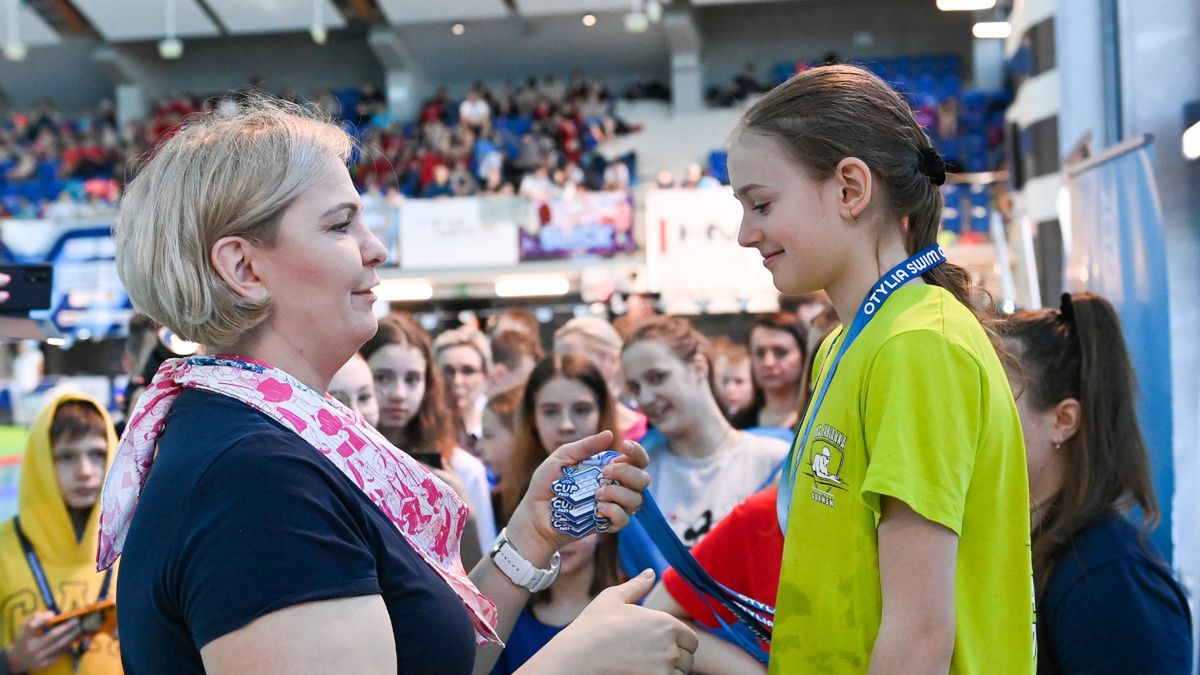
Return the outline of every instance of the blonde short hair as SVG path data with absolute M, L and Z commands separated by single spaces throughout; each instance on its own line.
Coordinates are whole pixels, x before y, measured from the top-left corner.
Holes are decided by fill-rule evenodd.
M 595 349 L 620 355 L 623 345 L 623 341 L 620 335 L 610 322 L 596 316 L 582 316 L 570 319 L 554 332 L 555 351 L 558 352 L 562 340 L 569 335 L 579 335 L 585 338 Z
M 489 341 L 483 333 L 476 329 L 464 326 L 459 328 L 446 331 L 440 334 L 433 342 L 433 348 L 435 361 L 440 361 L 442 354 L 450 348 L 457 346 L 467 346 L 476 350 L 480 354 L 484 372 L 491 372 L 492 353 Z
M 196 118 L 158 148 L 125 192 L 114 227 L 118 273 L 136 309 L 185 338 L 218 348 L 232 345 L 243 334 L 259 325 L 267 316 L 271 301 L 255 301 L 239 296 L 218 276 L 209 259 L 213 245 L 224 237 L 239 236 L 266 246 L 273 245 L 282 212 L 313 183 L 330 157 L 347 163 L 354 143 L 339 127 L 301 107 L 263 96 L 250 99 L 233 114 L 214 114 Z

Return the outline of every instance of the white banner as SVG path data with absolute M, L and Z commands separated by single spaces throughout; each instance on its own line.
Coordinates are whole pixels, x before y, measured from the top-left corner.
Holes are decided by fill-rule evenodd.
M 399 226 L 399 261 L 402 269 L 432 269 L 515 266 L 518 262 L 518 225 L 515 218 L 484 218 L 484 209 L 480 198 L 410 199 L 400 205 Z M 506 211 L 489 204 L 486 214 L 493 215 Z
M 706 189 L 673 189 L 649 191 L 645 200 L 645 219 L 647 261 L 650 289 L 661 292 L 661 302 L 665 312 L 679 314 L 774 311 L 778 309 L 778 294 L 757 250 L 741 248 L 737 243 L 737 234 L 742 215 L 742 208 L 728 187 Z

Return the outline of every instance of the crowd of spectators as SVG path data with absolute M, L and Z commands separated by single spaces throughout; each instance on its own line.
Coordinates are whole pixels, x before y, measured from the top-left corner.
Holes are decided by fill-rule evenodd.
M 566 80 L 553 76 L 491 89 L 478 82 L 458 101 L 444 87 L 423 104 L 416 119 L 393 119 L 382 91 L 373 81 L 341 90 L 316 90 L 303 95 L 293 91 L 272 92 L 279 97 L 320 110 L 338 120 L 362 141 L 351 171 L 359 188 L 368 192 L 396 192 L 407 197 L 426 197 L 521 193 L 537 199 L 560 190 L 627 188 L 635 174 L 632 156 L 608 159 L 598 149 L 606 140 L 639 130 L 614 115 L 614 95 L 605 83 L 574 74 Z M 136 173 L 139 163 L 159 143 L 172 135 L 189 115 L 235 104 L 242 97 L 265 89 L 257 79 L 227 94 L 206 97 L 184 94 L 156 103 L 151 117 L 120 124 L 112 100 L 105 100 L 83 115 L 66 115 L 50 102 L 0 118 L 0 216 L 78 218 L 111 213 L 124 183 Z

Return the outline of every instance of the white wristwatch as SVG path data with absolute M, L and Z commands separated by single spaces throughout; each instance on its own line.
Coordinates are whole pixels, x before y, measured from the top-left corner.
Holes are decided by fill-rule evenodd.
M 560 569 L 560 556 L 556 551 L 551 560 L 549 569 L 538 568 L 520 554 L 507 538 L 506 528 L 501 530 L 488 554 L 495 564 L 513 583 L 534 593 L 547 589 L 558 577 Z

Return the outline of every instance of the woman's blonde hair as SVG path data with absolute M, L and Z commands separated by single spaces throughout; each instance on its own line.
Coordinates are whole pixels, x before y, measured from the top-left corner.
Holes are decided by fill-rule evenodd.
M 299 106 L 263 96 L 250 99 L 233 114 L 212 114 L 191 119 L 177 134 L 162 144 L 127 189 L 114 228 L 118 273 L 136 309 L 185 338 L 218 348 L 230 346 L 243 334 L 259 325 L 267 316 L 271 300 L 256 301 L 239 296 L 219 276 L 209 260 L 213 245 L 223 237 L 240 236 L 262 245 L 273 245 L 282 213 L 315 180 L 330 158 L 347 163 L 354 143 L 338 126 Z
M 556 347 L 566 337 L 572 335 L 579 335 L 585 338 L 595 349 L 619 354 L 623 346 L 622 338 L 615 328 L 607 321 L 598 317 L 589 316 L 571 318 L 554 332 L 554 340 Z

